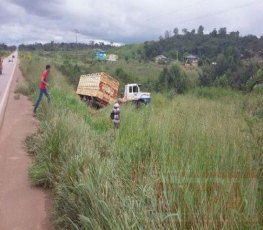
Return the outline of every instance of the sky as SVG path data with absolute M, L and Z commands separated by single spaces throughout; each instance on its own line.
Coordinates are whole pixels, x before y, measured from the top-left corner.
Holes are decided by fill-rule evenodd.
M 228 32 L 235 31 L 239 31 L 241 35 L 253 34 L 259 37 L 263 35 L 263 0 L 190 0 L 186 1 L 178 0 L 0 0 L 0 43 L 4 43 L 10 45 L 26 44 L 38 42 L 44 43 L 53 41 L 58 42 L 81 42 L 87 43 L 91 41 L 113 42 L 117 44 L 126 44 L 143 42 L 147 40 L 156 40 L 168 30 L 172 34 L 173 29 L 177 27 L 181 31 L 184 27 L 189 30 L 196 29 L 201 25 L 205 28 L 204 32 L 209 33 L 215 28 L 226 27 Z

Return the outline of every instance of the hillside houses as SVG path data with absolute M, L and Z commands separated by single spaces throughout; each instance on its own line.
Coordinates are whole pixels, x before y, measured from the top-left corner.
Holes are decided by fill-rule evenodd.
M 199 65 L 198 64 L 198 57 L 194 55 L 188 55 L 184 57 L 185 63 L 185 64 L 189 64 L 195 66 Z

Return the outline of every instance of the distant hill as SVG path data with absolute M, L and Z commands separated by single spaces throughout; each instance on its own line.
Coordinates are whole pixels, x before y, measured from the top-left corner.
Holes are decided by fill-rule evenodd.
M 143 54 L 146 59 L 151 59 L 158 55 L 162 54 L 170 58 L 177 58 L 178 54 L 179 59 L 183 61 L 184 56 L 190 54 L 196 55 L 201 59 L 209 58 L 210 59 L 215 59 L 219 54 L 224 52 L 227 48 L 231 47 L 236 49 L 239 54 L 242 58 L 250 58 L 255 56 L 259 56 L 263 57 L 263 36 L 259 38 L 253 35 L 240 36 L 238 31 L 234 32 L 227 33 L 226 28 L 222 28 L 217 31 L 215 28 L 210 34 L 204 34 L 201 30 L 196 33 L 193 29 L 190 33 L 185 29 L 183 34 L 177 34 L 177 33 L 172 36 L 166 33 L 166 39 L 160 36 L 159 41 L 148 41 L 144 42 L 144 50 Z

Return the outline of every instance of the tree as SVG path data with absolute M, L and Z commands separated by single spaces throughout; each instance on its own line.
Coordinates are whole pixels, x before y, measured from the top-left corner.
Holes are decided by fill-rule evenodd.
M 188 30 L 185 28 L 183 28 L 182 31 L 184 35 L 187 35 L 188 34 Z
M 170 33 L 167 29 L 165 32 L 165 39 L 169 39 L 170 37 Z
M 131 82 L 133 82 L 133 78 L 128 74 L 121 68 L 117 68 L 115 71 L 115 77 L 119 80 L 120 84 L 120 92 L 123 92 L 124 91 L 124 87 L 126 83 L 127 84 Z
M 178 27 L 174 28 L 173 32 L 174 34 L 174 36 L 178 36 L 179 32 L 178 28 L 176 28 Z
M 170 69 L 164 68 L 162 72 L 160 73 L 159 80 L 157 84 L 156 89 L 159 91 L 163 90 L 174 91 L 179 94 L 184 93 L 187 89 L 187 76 L 185 72 L 181 70 L 181 68 L 177 65 L 173 65 Z
M 202 86 L 212 86 L 212 85 L 214 81 L 214 76 L 215 76 L 213 67 L 209 65 L 204 65 L 202 69 L 202 72 L 199 73 L 199 85 Z
M 198 29 L 197 35 L 198 34 L 199 35 L 203 35 L 204 33 L 204 28 L 201 24 Z
M 215 27 L 212 32 L 209 34 L 213 37 L 216 37 L 217 35 L 217 29 Z
M 145 42 L 144 45 L 144 57 L 150 59 L 160 54 L 161 52 L 162 54 L 162 51 L 160 43 L 154 42 Z
M 246 84 L 246 88 L 248 91 L 252 91 L 254 86 L 258 84 L 262 84 L 263 82 L 263 68 L 259 69 L 254 77 L 248 80 L 248 82 Z
M 93 40 L 89 42 L 89 45 L 92 47 L 94 47 L 95 42 Z
M 234 38 L 238 39 L 239 37 L 239 31 L 235 31 L 237 32 L 230 32 L 230 34 L 229 35 Z
M 129 56 L 127 55 L 125 55 L 124 58 L 127 64 L 129 61 Z
M 224 36 L 227 34 L 227 30 L 226 27 L 222 27 L 224 28 L 220 28 L 218 32 L 219 35 Z
M 191 35 L 194 35 L 195 33 L 195 29 L 192 29 L 191 31 Z

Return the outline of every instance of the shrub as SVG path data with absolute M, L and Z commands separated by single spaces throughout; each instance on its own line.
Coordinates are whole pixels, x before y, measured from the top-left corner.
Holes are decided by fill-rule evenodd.
M 83 74 L 88 74 L 89 72 L 90 71 L 86 71 L 77 64 L 73 64 L 67 60 L 63 62 L 63 64 L 58 66 L 58 68 L 64 76 L 66 76 L 67 79 L 70 84 L 71 84 L 76 88 L 78 84 L 80 75 Z
M 16 86 L 15 93 L 19 93 L 24 95 L 27 96 L 31 95 L 31 94 L 28 83 L 24 80 L 23 79 L 19 81 Z
M 157 82 L 156 83 L 156 90 L 159 91 L 174 91 L 179 94 L 186 92 L 190 84 L 190 83 L 185 72 L 181 70 L 181 68 L 177 65 L 175 65 L 170 68 L 171 69 L 164 68 L 159 77 L 159 81 Z

